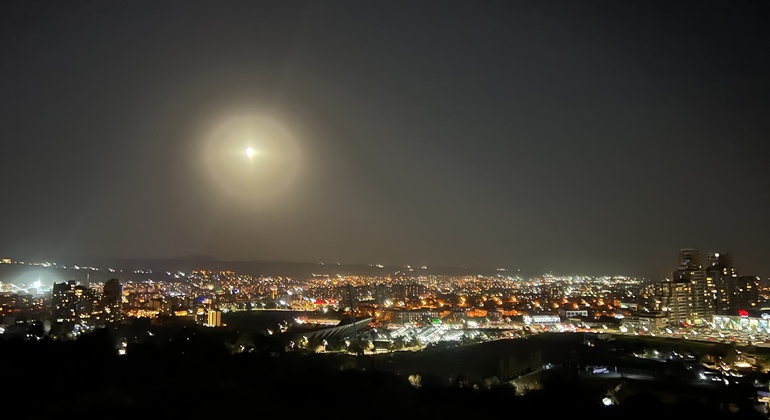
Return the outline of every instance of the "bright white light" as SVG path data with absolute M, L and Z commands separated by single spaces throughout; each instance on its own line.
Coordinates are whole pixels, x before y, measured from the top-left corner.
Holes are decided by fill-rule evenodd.
M 215 117 L 209 126 L 201 129 L 202 134 L 200 154 L 205 170 L 202 174 L 208 175 L 207 179 L 217 193 L 223 193 L 229 198 L 237 200 L 237 204 L 247 204 L 246 208 L 253 209 L 257 206 L 266 206 L 276 202 L 276 198 L 291 191 L 294 184 L 303 167 L 302 162 L 300 143 L 291 131 L 275 116 L 258 112 L 245 111 L 238 115 L 233 115 L 220 119 Z

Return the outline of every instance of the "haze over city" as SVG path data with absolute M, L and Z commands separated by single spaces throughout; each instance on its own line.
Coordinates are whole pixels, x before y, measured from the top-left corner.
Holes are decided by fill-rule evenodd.
M 767 2 L 416 1 L 220 1 L 24 1 L 0 2 L 0 129 L 3 139 L 0 155 L 0 259 L 166 258 L 198 254 L 225 260 L 269 260 L 399 265 L 499 267 L 537 272 L 656 275 L 672 273 L 680 247 L 729 252 L 741 274 L 769 276 L 768 248 L 770 88 L 770 14 Z

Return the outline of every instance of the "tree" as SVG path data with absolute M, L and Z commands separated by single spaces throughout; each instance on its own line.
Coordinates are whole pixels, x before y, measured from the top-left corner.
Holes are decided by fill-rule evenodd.
M 43 322 L 39 320 L 37 320 L 32 323 L 28 330 L 28 333 L 38 338 L 39 339 L 45 336 L 45 330 Z
M 505 379 L 515 378 L 519 376 L 527 369 L 527 365 L 520 361 L 516 358 L 514 356 L 510 356 L 507 362 L 501 359 L 500 362 L 500 376 Z
M 530 368 L 533 370 L 540 368 L 543 364 L 542 352 L 541 350 L 537 350 L 530 355 Z
M 233 353 L 252 352 L 255 348 L 253 336 L 250 333 L 242 332 L 237 337 L 234 343 L 230 347 L 230 351 Z

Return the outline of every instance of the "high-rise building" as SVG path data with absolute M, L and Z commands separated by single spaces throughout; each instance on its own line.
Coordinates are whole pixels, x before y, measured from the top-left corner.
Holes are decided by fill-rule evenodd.
M 678 266 L 677 271 L 679 272 L 692 270 L 701 268 L 701 257 L 700 253 L 697 249 L 691 248 L 681 248 L 678 254 Z
M 122 319 L 123 291 L 123 287 L 119 279 L 113 278 L 106 281 L 104 285 L 101 305 L 103 309 L 105 316 L 104 318 L 106 322 L 118 322 Z
M 75 306 L 73 302 L 74 288 L 76 287 L 76 283 L 74 280 L 60 283 L 54 283 L 52 286 L 52 297 L 51 301 L 52 309 L 52 313 L 55 320 L 60 322 L 67 321 L 75 321 Z
M 731 255 L 725 252 L 710 252 L 708 258 L 708 264 L 706 268 L 706 274 L 707 280 L 713 284 L 715 289 L 715 314 L 722 315 L 735 315 L 735 309 L 733 308 L 734 300 L 731 296 L 730 288 L 732 283 L 732 279 L 737 277 L 737 273 L 732 264 L 732 260 Z
M 405 301 L 415 301 L 421 299 L 427 292 L 427 288 L 423 285 L 415 283 L 408 284 L 398 284 L 393 286 L 393 297 L 400 300 Z
M 716 288 L 716 315 L 737 315 L 741 309 L 750 311 L 759 305 L 760 295 L 760 279 L 755 276 L 739 275 L 737 270 L 733 266 L 731 256 L 725 252 L 711 252 L 709 256 L 709 264 L 706 270 L 707 277 L 712 278 Z
M 659 284 L 654 293 L 659 297 L 659 310 L 664 313 L 671 322 L 678 325 L 691 322 L 692 310 L 692 294 L 693 288 L 691 283 L 686 281 L 667 281 Z
M 707 270 L 721 270 L 726 275 L 735 272 L 732 262 L 732 257 L 729 253 L 725 252 L 709 252 L 708 257 L 708 263 Z
M 78 285 L 76 281 L 69 281 L 60 283 L 54 283 L 52 289 L 52 313 L 56 322 L 76 323 L 89 319 L 94 308 L 94 295 L 91 290 L 81 285 Z
M 743 276 L 727 277 L 722 281 L 721 288 L 721 302 L 723 302 L 722 310 L 724 315 L 738 315 L 741 310 L 752 312 L 757 309 L 760 299 L 760 295 L 759 288 L 760 278 L 756 276 L 744 275 Z
M 658 283 L 652 294 L 656 303 L 653 307 L 667 313 L 673 323 L 692 323 L 697 324 L 710 320 L 715 315 L 737 315 L 740 310 L 756 309 L 760 300 L 760 278 L 753 276 L 739 276 L 737 271 L 733 266 L 731 255 L 726 252 L 709 252 L 706 266 L 702 267 L 700 252 L 692 247 L 679 250 L 677 269 L 673 273 L 672 280 Z
M 716 299 L 716 288 L 712 280 L 706 276 L 706 271 L 702 265 L 700 252 L 696 249 L 692 248 L 684 248 L 679 251 L 678 260 L 679 261 L 677 269 L 673 273 L 673 282 L 678 283 L 689 283 L 691 290 L 690 294 L 691 306 L 689 313 L 687 316 L 688 322 L 697 324 L 701 323 L 705 320 L 710 320 L 715 313 Z

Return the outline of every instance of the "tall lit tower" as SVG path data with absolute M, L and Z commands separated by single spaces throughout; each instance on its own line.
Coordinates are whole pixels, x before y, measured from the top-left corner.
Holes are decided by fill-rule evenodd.
M 684 248 L 680 250 L 678 256 L 678 265 L 677 272 L 680 274 L 687 274 L 686 272 L 693 270 L 697 270 L 701 268 L 701 257 L 700 253 L 697 249 L 691 248 Z M 675 274 L 675 278 L 680 277 Z
M 680 313 L 680 320 L 682 316 L 687 322 L 698 324 L 710 319 L 715 313 L 716 299 L 716 288 L 712 279 L 706 276 L 706 271 L 702 265 L 700 251 L 693 248 L 684 248 L 679 251 L 677 268 L 673 273 L 673 283 L 677 285 L 672 290 L 676 289 L 676 296 L 671 296 L 670 303 L 674 304 L 684 313 Z M 684 308 L 683 301 L 687 303 Z
M 712 270 L 716 269 L 725 271 L 722 274 L 728 275 L 734 273 L 734 270 L 732 261 L 732 257 L 729 253 L 725 252 L 709 252 L 708 257 L 708 265 L 707 269 Z M 732 273 L 728 272 L 732 270 Z
M 731 255 L 725 252 L 710 252 L 708 259 L 709 263 L 706 269 L 707 279 L 711 280 L 715 286 L 716 292 L 716 301 L 715 313 L 719 315 L 737 315 L 740 310 L 752 310 L 759 304 L 759 278 L 754 276 L 739 275 L 737 271 L 733 266 Z
M 113 278 L 106 281 L 104 285 L 102 300 L 102 305 L 103 309 L 106 314 L 105 320 L 108 322 L 116 322 L 122 320 L 123 288 L 118 278 Z
M 76 289 L 77 285 L 76 281 L 72 280 L 56 284 L 56 281 L 52 286 L 52 296 L 51 300 L 52 312 L 54 319 L 58 322 L 75 322 L 77 319 L 77 308 L 74 290 Z
M 734 315 L 732 307 L 733 303 L 732 294 L 729 287 L 733 283 L 730 279 L 737 277 L 737 273 L 732 264 L 732 258 L 727 252 L 709 252 L 708 257 L 708 264 L 705 270 L 707 281 L 711 282 L 714 286 L 715 292 L 715 314 L 729 314 Z
M 91 317 L 94 307 L 94 296 L 92 290 L 81 285 L 72 280 L 53 284 L 51 298 L 51 309 L 55 322 L 70 324 L 84 322 Z

